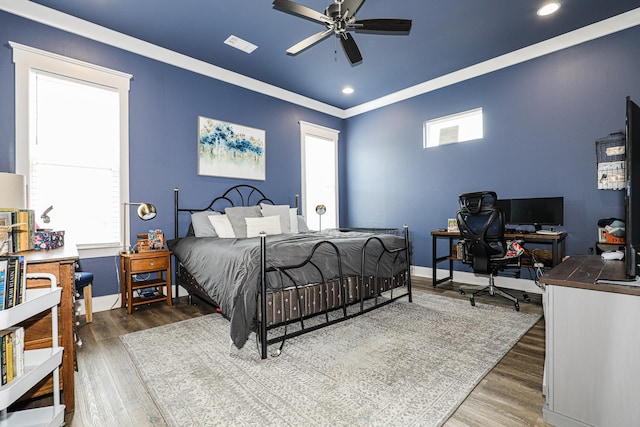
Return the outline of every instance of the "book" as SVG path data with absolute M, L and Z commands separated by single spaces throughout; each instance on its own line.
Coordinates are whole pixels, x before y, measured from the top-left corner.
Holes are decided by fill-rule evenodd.
M 7 380 L 7 384 L 14 380 L 14 350 L 13 331 L 7 331 L 3 338 L 7 342 L 5 343 L 6 351 L 6 364 Z
M 1 377 L 1 384 L 3 385 L 7 384 L 7 342 L 4 336 L 8 333 L 5 331 L 0 332 L 0 337 L 1 369 L 0 373 Z
M 9 256 L 6 261 L 7 261 L 7 269 L 5 287 L 5 294 L 3 303 L 3 308 L 6 309 L 13 307 L 15 304 L 15 289 L 17 270 L 20 267 L 16 265 L 16 260 Z
M 18 377 L 24 373 L 24 328 L 19 326 L 14 326 L 0 332 L 0 335 L 6 331 L 10 334 L 12 347 L 12 354 L 13 358 L 10 362 L 7 358 L 7 363 L 11 363 L 12 368 L 12 372 L 7 374 L 14 378 Z
M 4 310 L 4 305 L 5 293 L 7 278 L 7 269 L 8 263 L 6 259 L 0 259 L 0 310 Z
M 11 308 L 19 304 L 23 301 L 23 296 L 25 291 L 22 287 L 26 286 L 26 280 L 25 261 L 23 256 L 13 255 L 8 256 L 0 256 L 0 262 L 2 262 L 2 267 L 6 261 L 6 270 L 4 278 L 4 284 L 1 304 L 0 309 L 6 309 Z

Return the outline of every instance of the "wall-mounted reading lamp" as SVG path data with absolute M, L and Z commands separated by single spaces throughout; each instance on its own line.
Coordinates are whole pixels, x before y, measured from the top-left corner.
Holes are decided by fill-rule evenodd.
M 129 238 L 128 227 L 128 217 L 127 213 L 128 211 L 127 206 L 136 205 L 138 206 L 137 213 L 139 218 L 146 221 L 151 219 L 156 216 L 156 209 L 154 205 L 149 203 L 127 202 L 123 202 L 123 249 L 121 253 L 129 254 L 133 252 L 129 248 L 128 242 Z

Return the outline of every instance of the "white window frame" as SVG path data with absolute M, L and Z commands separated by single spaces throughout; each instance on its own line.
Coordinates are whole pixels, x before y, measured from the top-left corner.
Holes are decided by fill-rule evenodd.
M 335 152 L 333 157 L 336 159 L 335 170 L 335 200 L 328 201 L 324 204 L 332 203 L 335 207 L 336 219 L 336 227 L 339 227 L 340 214 L 339 211 L 339 166 L 338 151 L 339 131 L 334 129 L 303 121 L 299 121 L 300 129 L 301 153 L 301 182 L 302 186 L 301 193 L 302 197 L 301 207 L 303 216 L 307 210 L 306 177 L 306 156 L 305 141 L 307 136 L 317 137 L 315 138 L 325 139 L 333 143 Z
M 20 44 L 10 41 L 9 43 L 13 51 L 13 61 L 15 65 L 15 87 L 16 173 L 25 175 L 29 186 L 29 143 L 33 125 L 29 123 L 31 98 L 30 89 L 30 76 L 32 70 L 39 70 L 69 78 L 85 81 L 115 89 L 119 92 L 120 117 L 120 205 L 129 199 L 129 91 L 132 75 Z M 110 256 L 116 255 L 123 246 L 123 242 L 114 242 L 108 245 L 84 245 L 78 247 L 79 255 L 83 258 Z M 117 223 L 117 228 L 121 229 L 123 219 L 121 213 L 118 218 L 113 218 Z M 73 191 L 73 189 L 66 189 L 63 191 Z
M 443 145 L 476 140 L 483 138 L 483 112 L 482 107 L 430 120 L 425 121 L 423 131 L 424 148 L 431 148 Z M 470 121 L 477 121 L 479 118 L 480 124 L 479 128 L 468 125 Z

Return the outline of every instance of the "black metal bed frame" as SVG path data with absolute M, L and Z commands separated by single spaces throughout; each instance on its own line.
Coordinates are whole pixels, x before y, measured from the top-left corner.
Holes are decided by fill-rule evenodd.
M 367 278 L 365 271 L 367 248 L 376 243 L 381 247 L 376 262 L 376 272 L 372 277 L 375 288 L 373 292 L 374 303 L 366 308 L 363 288 L 358 291 L 359 309 L 351 313 L 347 313 L 347 307 L 355 304 L 349 301 L 348 293 L 342 269 L 341 255 L 336 245 L 327 239 L 316 243 L 304 261 L 295 265 L 266 267 L 266 234 L 260 233 L 260 280 L 259 285 L 260 307 L 260 319 L 256 318 L 259 323 L 257 332 L 260 345 L 261 358 L 266 360 L 268 346 L 285 340 L 297 336 L 361 315 L 407 296 L 412 303 L 411 276 L 410 272 L 411 258 L 411 247 L 408 226 L 403 225 L 404 247 L 390 250 L 378 236 L 371 236 L 363 243 L 361 258 L 362 265 L 359 286 L 363 287 Z M 342 297 L 342 306 L 324 310 L 325 321 L 311 326 L 305 324 L 306 319 L 324 314 L 320 311 L 304 317 L 300 299 L 300 287 L 288 272 L 307 265 L 313 266 L 320 276 L 320 283 L 326 284 L 327 280 L 319 267 L 313 262 L 313 257 L 318 249 L 328 245 L 335 254 L 339 275 L 337 279 Z M 278 273 L 280 277 L 290 281 L 296 292 L 299 317 L 272 325 L 267 325 L 267 295 L 268 291 L 267 276 L 271 273 Z M 180 212 L 195 212 L 213 210 L 216 203 L 223 202 L 231 206 L 245 206 L 258 205 L 263 202 L 274 204 L 272 200 L 268 198 L 256 187 L 242 184 L 231 187 L 221 196 L 217 197 L 206 207 L 201 209 L 179 208 L 178 188 L 174 188 L 174 225 L 175 239 L 179 236 L 178 216 Z M 383 255 L 393 256 L 393 267 L 391 278 L 395 277 L 399 258 L 402 253 L 406 253 L 404 269 L 400 269 L 397 274 L 406 273 L 406 291 L 397 295 L 393 295 L 394 287 L 389 288 L 391 295 L 387 298 L 380 300 L 383 291 L 378 288 L 378 268 Z M 268 330 L 300 322 L 300 329 L 288 332 L 285 326 L 285 332 L 273 338 L 268 338 Z M 392 233 L 398 234 L 396 229 L 354 228 L 339 231 L 376 231 L 387 234 Z M 181 266 L 176 258 L 174 269 L 177 299 L 179 291 Z M 217 307 L 217 303 L 203 292 L 197 294 L 206 301 Z M 330 319 L 329 312 L 342 310 L 341 316 Z

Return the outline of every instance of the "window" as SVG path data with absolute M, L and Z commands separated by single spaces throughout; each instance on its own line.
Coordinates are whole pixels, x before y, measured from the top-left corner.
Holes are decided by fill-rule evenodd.
M 469 141 L 483 138 L 483 121 L 482 108 L 475 109 L 427 121 L 424 124 L 424 148 L 436 147 L 441 145 Z
M 121 238 L 121 203 L 128 200 L 128 107 L 129 75 L 24 46 L 11 42 L 16 70 L 16 172 L 28 176 L 28 207 L 36 211 L 36 221 L 49 206 L 53 206 L 50 224 L 38 223 L 42 227 L 64 230 L 67 238 L 77 244 L 82 257 L 114 255 L 123 245 Z
M 338 152 L 337 148 L 338 140 L 338 131 L 305 122 L 300 122 L 302 153 L 302 211 L 310 229 L 314 230 L 334 228 L 338 227 Z M 315 210 L 318 205 L 326 206 L 326 212 L 320 216 Z

